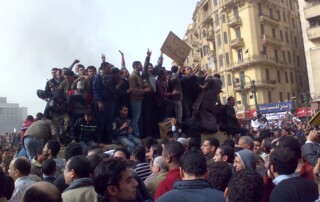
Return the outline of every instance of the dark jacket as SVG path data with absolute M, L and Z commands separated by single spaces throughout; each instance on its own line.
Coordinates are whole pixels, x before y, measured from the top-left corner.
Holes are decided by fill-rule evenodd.
M 303 158 L 307 161 L 312 165 L 315 166 L 317 164 L 320 154 L 320 145 L 317 143 L 306 143 L 301 147 L 302 153 Z
M 180 202 L 206 202 L 211 201 L 220 202 L 224 202 L 226 201 L 224 197 L 223 192 L 217 190 L 210 187 L 210 183 L 208 181 L 201 179 L 198 179 L 194 180 L 180 180 L 175 182 L 173 186 L 173 190 L 170 191 L 161 196 L 157 201 L 158 202 L 165 202 L 169 201 Z
M 131 122 L 129 118 L 128 117 L 126 118 L 116 117 L 113 122 L 112 124 L 113 136 L 116 140 L 120 135 L 124 135 L 127 136 L 128 134 L 128 129 L 120 129 L 120 128 L 124 123 L 129 122 L 129 123 Z
M 90 141 L 95 140 L 98 136 L 99 138 L 98 121 L 97 123 L 96 119 L 93 119 L 89 122 L 88 122 L 82 117 L 81 119 L 80 117 L 70 129 L 70 137 L 78 142 L 79 141 Z
M 101 76 L 100 74 L 96 74 L 93 80 L 93 85 L 92 89 L 93 93 L 93 101 L 101 101 L 105 102 L 109 100 L 110 97 L 109 92 L 107 87 L 108 85 L 107 76 Z

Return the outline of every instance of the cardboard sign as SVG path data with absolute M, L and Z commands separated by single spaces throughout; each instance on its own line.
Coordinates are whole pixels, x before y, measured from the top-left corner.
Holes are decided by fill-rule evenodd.
M 189 54 L 191 50 L 191 47 L 190 47 L 183 41 L 177 36 L 172 32 L 170 31 L 162 47 L 161 46 L 161 51 L 176 62 L 179 66 L 179 64 L 183 64 L 185 60 Z
M 320 112 L 319 112 L 313 117 L 312 118 L 309 122 L 310 125 L 315 125 L 320 126 Z

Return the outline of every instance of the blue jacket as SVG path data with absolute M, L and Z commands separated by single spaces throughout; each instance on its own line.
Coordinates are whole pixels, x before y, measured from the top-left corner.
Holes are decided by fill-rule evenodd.
M 161 196 L 157 201 L 158 202 L 168 202 L 172 201 L 177 202 L 206 202 L 210 201 L 219 202 L 223 202 L 227 201 L 225 200 L 223 192 L 211 188 L 209 182 L 203 179 L 198 179 L 194 180 L 179 180 L 175 182 L 173 186 L 173 190 L 170 191 Z

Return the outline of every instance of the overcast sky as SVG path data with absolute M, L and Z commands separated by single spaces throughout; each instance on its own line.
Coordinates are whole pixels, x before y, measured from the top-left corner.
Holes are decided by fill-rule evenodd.
M 82 0 L 18 0 L 10 1 L 0 0 L 0 68 L 1 72 L 0 87 L 0 96 L 6 96 L 9 103 L 18 103 L 24 107 L 28 107 L 28 114 L 35 115 L 38 111 L 43 112 L 46 103 L 36 96 L 36 89 L 44 89 L 46 80 L 51 78 L 50 71 L 52 67 L 62 67 L 70 65 L 74 59 L 79 59 L 84 66 L 93 65 L 99 68 L 101 54 L 105 53 L 108 61 L 120 68 L 120 55 L 118 50 L 122 50 L 125 55 L 127 67 L 131 68 L 133 60 L 144 60 L 149 47 L 152 51 L 151 63 L 155 63 L 160 53 L 160 49 L 168 33 L 172 31 L 182 39 L 189 25 L 192 21 L 192 16 L 197 0 L 92 0 L 88 1 Z M 172 60 L 165 56 L 164 65 L 169 68 Z

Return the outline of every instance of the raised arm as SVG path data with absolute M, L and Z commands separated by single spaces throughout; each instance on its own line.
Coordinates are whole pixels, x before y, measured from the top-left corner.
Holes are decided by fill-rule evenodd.
M 71 70 L 72 70 L 75 64 L 79 63 L 81 61 L 77 59 L 75 59 L 72 64 L 67 68 Z
M 119 50 L 119 52 L 121 55 L 121 68 L 126 68 L 125 60 L 124 55 L 124 53 L 123 52 Z
M 144 63 L 142 74 L 144 79 L 148 79 L 149 78 L 148 67 L 149 65 L 152 52 L 152 50 L 151 52 L 148 48 L 147 52 L 147 56 Z
M 160 71 L 163 64 L 163 54 L 162 51 L 158 59 L 157 64 L 154 68 L 153 75 L 158 75 Z

